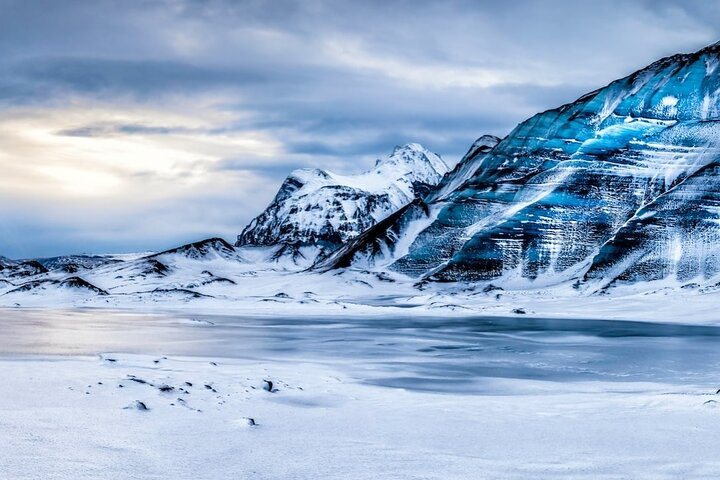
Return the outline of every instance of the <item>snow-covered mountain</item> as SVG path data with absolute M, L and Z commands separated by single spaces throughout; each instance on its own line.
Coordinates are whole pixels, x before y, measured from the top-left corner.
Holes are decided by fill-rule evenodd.
M 347 176 L 316 169 L 302 169 L 292 172 L 283 183 L 278 193 L 268 208 L 252 221 L 238 237 L 236 246 L 279 246 L 278 252 L 315 257 L 319 253 L 332 251 L 414 200 L 427 194 L 442 178 L 449 169 L 441 158 L 418 144 L 413 143 L 396 147 L 391 155 L 377 161 L 373 169 L 358 175 Z
M 681 284 L 695 280 L 710 281 L 720 272 L 720 206 L 718 193 L 720 149 L 720 43 L 695 53 L 671 56 L 561 107 L 537 115 L 524 122 L 494 148 L 480 155 L 471 155 L 444 181 L 439 192 L 428 195 L 424 211 L 409 211 L 383 230 L 367 236 L 365 243 L 346 246 L 337 263 L 366 265 L 369 257 L 395 271 L 421 278 L 443 281 L 503 281 L 521 286 L 551 284 L 575 279 L 601 287 L 620 282 L 670 279 Z
M 157 253 L 120 256 L 76 256 L 58 257 L 36 261 L 16 262 L 4 259 L 1 264 L 11 266 L 0 270 L 0 294 L 6 302 L 24 303 L 33 297 L 43 297 L 60 300 L 70 298 L 83 302 L 90 301 L 96 296 L 109 297 L 129 301 L 155 301 L 162 300 L 185 301 L 192 299 L 210 297 L 226 286 L 236 284 L 224 275 L 243 276 L 251 267 L 228 242 L 219 238 L 212 238 Z
M 384 305 L 431 310 L 489 312 L 493 301 L 501 313 L 524 309 L 507 309 L 500 298 L 522 299 L 534 291 L 539 299 L 567 298 L 623 285 L 625 292 L 657 293 L 671 287 L 674 296 L 698 303 L 720 289 L 720 43 L 695 53 L 668 57 L 566 105 L 538 114 L 519 125 L 505 139 L 481 136 L 451 172 L 438 156 L 413 143 L 399 148 L 368 172 L 353 176 L 343 176 L 320 170 L 299 170 L 288 176 L 269 208 L 250 223 L 233 246 L 221 239 L 210 239 L 158 253 L 129 256 L 73 257 L 18 261 L 0 257 L 0 305 L 43 305 L 65 299 L 73 305 L 146 305 L 150 302 L 203 302 L 204 308 L 274 309 L 285 303 L 294 308 L 367 308 Z M 549 313 L 583 315 L 572 302 L 552 301 Z M 715 300 L 703 302 L 714 316 Z M 312 271 L 297 272 L 313 263 Z
M 44 267 L 41 263 L 35 260 L 17 261 L 11 260 L 4 257 L 0 257 L 0 278 L 21 278 L 30 277 L 48 272 L 48 269 Z
M 119 260 L 111 256 L 93 255 L 71 255 L 67 256 L 63 256 L 38 259 L 36 261 L 49 271 L 62 271 L 68 273 L 75 273 L 91 269 L 109 263 L 117 263 Z

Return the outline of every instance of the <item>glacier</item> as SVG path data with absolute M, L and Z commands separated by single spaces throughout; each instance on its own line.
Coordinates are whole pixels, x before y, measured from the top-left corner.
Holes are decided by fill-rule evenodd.
M 717 244 L 720 239 L 717 204 L 718 116 L 720 93 L 720 43 L 695 53 L 670 56 L 571 103 L 539 114 L 522 123 L 494 147 L 474 156 L 470 151 L 460 166 L 446 176 L 436 191 L 425 197 L 424 209 L 402 217 L 383 232 L 375 232 L 361 244 L 346 246 L 340 262 L 320 264 L 322 268 L 352 265 L 379 265 L 419 279 L 439 281 L 499 281 L 519 288 L 573 281 L 595 290 L 625 282 L 648 281 L 671 278 L 681 282 L 712 279 L 719 271 Z

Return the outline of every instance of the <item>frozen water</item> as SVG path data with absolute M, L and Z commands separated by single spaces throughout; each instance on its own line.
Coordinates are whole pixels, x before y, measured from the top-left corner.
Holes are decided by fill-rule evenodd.
M 4 311 L 0 325 L 0 354 L 86 355 L 101 352 L 121 352 L 152 355 L 210 356 L 256 360 L 310 361 L 338 367 L 356 380 L 391 387 L 462 393 L 500 394 L 491 379 L 543 380 L 561 382 L 593 381 L 658 382 L 682 385 L 686 383 L 716 385 L 720 368 L 720 326 L 709 326 L 620 321 L 520 318 L 349 317 L 289 318 L 240 316 L 159 314 L 151 315 L 89 311 Z
M 14 480 L 45 478 L 69 480 L 174 478 L 188 480 L 230 478 L 286 479 L 469 478 L 712 478 L 719 467 L 716 450 L 720 429 L 718 410 L 719 327 L 604 321 L 550 320 L 519 318 L 348 317 L 294 318 L 168 314 L 145 315 L 97 310 L 72 311 L 8 310 L 0 311 L 0 376 L 4 393 L 0 396 L 0 473 Z

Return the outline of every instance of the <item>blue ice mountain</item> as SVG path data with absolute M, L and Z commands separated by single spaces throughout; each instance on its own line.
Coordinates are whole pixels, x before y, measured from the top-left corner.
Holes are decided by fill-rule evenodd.
M 520 284 L 546 284 L 576 279 L 603 287 L 613 283 L 671 278 L 681 282 L 710 278 L 720 272 L 720 68 L 720 43 L 695 53 L 670 56 L 564 106 L 536 115 L 518 126 L 492 150 L 466 156 L 464 166 L 447 176 L 421 207 L 400 213 L 393 223 L 371 233 L 336 254 L 324 267 L 385 262 L 390 269 L 420 278 L 447 281 L 505 280 Z

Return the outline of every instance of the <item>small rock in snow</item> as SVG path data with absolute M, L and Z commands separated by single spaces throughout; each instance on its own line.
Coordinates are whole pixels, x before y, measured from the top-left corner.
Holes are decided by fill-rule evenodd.
M 137 400 L 124 408 L 127 409 L 132 409 L 140 411 L 148 411 L 149 409 L 144 402 Z

